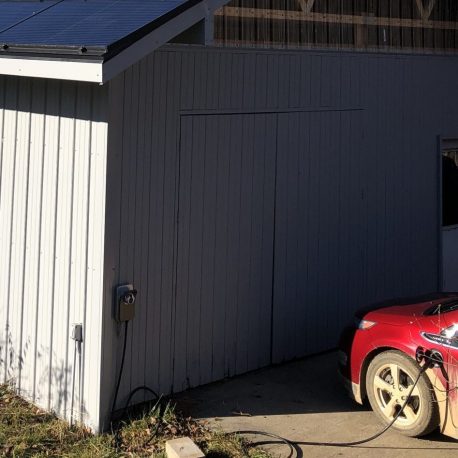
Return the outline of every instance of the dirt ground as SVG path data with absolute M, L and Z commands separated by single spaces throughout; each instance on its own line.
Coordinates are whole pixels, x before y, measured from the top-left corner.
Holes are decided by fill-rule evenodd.
M 336 442 L 354 441 L 370 436 L 381 430 L 383 426 L 369 408 L 360 406 L 352 401 L 347 395 L 337 376 L 336 353 L 328 353 L 284 365 L 266 369 L 188 391 L 177 398 L 181 407 L 195 417 L 208 421 L 212 427 L 228 432 L 239 430 L 260 430 L 274 433 L 293 440 Z M 458 442 L 436 433 L 421 439 L 408 438 L 390 430 L 379 438 L 365 445 L 354 447 L 303 446 L 297 455 L 307 457 L 368 457 L 445 458 L 458 457 Z M 273 456 L 288 457 L 291 452 L 286 446 L 263 444 Z M 249 436 L 254 441 L 269 442 L 268 438 Z

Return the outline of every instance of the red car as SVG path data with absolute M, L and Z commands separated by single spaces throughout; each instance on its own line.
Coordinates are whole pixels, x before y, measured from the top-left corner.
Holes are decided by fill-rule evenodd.
M 442 433 L 458 440 L 458 293 L 436 293 L 418 298 L 395 300 L 373 305 L 360 310 L 355 314 L 355 324 L 346 328 L 341 336 L 339 356 L 339 370 L 353 399 L 362 404 L 367 397 L 373 410 L 385 424 L 390 423 L 399 412 L 407 397 L 420 371 L 420 363 L 426 353 L 433 359 L 434 366 L 426 370 L 421 376 L 411 395 L 410 399 L 394 424 L 393 428 L 409 436 L 418 437 L 429 433 L 439 427 Z

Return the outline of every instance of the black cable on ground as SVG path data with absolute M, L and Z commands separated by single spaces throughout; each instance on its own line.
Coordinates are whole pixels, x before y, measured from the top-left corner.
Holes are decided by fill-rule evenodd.
M 139 386 L 132 390 L 128 398 L 124 408 L 123 411 L 125 411 L 128 409 L 130 402 L 135 394 L 140 391 L 146 391 L 150 393 L 155 397 L 149 401 L 150 403 L 153 399 L 158 400 L 159 400 L 159 396 L 158 395 L 155 391 L 148 387 L 143 385 L 144 386 Z
M 293 457 L 295 452 L 297 453 L 296 446 L 295 442 L 287 439 L 275 434 L 266 432 L 258 431 L 242 430 L 244 431 L 235 431 L 227 434 L 234 435 L 259 435 L 273 438 L 278 440 L 275 442 L 267 442 L 270 444 L 278 443 L 280 442 L 289 447 L 290 453 L 287 458 Z
M 392 427 L 404 410 L 411 398 L 413 391 L 415 388 L 424 372 L 430 367 L 430 362 L 425 362 L 421 368 L 415 381 L 404 403 L 401 408 L 396 414 L 391 422 L 383 429 L 379 432 L 367 438 L 361 440 L 349 442 L 334 442 L 330 443 L 326 442 L 302 441 L 289 440 L 276 434 L 253 430 L 243 430 L 231 432 L 230 434 L 241 435 L 259 435 L 273 438 L 289 447 L 290 451 L 288 458 L 290 458 L 294 455 L 294 451 L 298 452 L 296 448 L 301 445 L 310 446 L 341 447 L 348 447 L 360 445 L 374 440 L 381 436 Z
M 404 410 L 407 405 L 410 401 L 412 394 L 422 375 L 432 365 L 444 362 L 435 359 L 433 354 L 423 355 L 424 363 L 420 370 L 404 403 L 401 408 L 396 414 L 388 425 L 379 432 L 367 438 L 361 440 L 349 442 L 334 442 L 294 441 L 275 434 L 262 431 L 250 430 L 241 430 L 227 433 L 233 435 L 258 435 L 273 438 L 289 447 L 290 451 L 288 458 L 293 457 L 294 453 L 297 452 L 297 447 L 301 445 L 312 446 L 341 447 L 348 447 L 360 445 L 374 440 L 381 436 L 392 427 Z M 123 348 L 121 362 L 111 413 L 111 420 L 115 409 L 121 381 L 123 373 L 127 345 L 128 327 L 128 321 L 126 321 Z M 140 391 L 146 391 L 152 394 L 155 399 L 159 400 L 158 394 L 149 387 L 143 385 L 135 388 L 130 393 L 124 408 L 123 413 L 127 410 L 132 399 L 135 394 Z M 153 434 L 148 442 L 155 436 Z

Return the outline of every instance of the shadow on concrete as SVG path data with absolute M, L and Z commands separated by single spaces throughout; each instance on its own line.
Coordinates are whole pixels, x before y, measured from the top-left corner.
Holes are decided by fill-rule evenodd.
M 348 397 L 338 377 L 337 368 L 336 353 L 332 352 L 311 357 L 285 364 L 262 369 L 240 376 L 196 388 L 180 394 L 176 398 L 180 407 L 185 411 L 192 411 L 194 415 L 215 417 L 240 416 L 279 415 L 311 413 L 325 413 L 367 411 L 370 407 L 357 404 Z
M 270 432 L 295 441 L 318 442 L 341 442 L 354 441 L 369 437 L 384 428 L 368 405 L 361 406 L 349 398 L 337 375 L 337 353 L 331 352 L 282 365 L 268 368 L 216 383 L 190 390 L 175 397 L 179 408 L 185 413 L 207 421 L 211 427 L 228 432 L 239 430 L 254 430 Z M 250 440 L 268 449 L 273 455 L 282 457 L 297 456 L 329 457 L 334 456 L 362 457 L 366 456 L 389 457 L 395 451 L 403 457 L 446 457 L 457 456 L 458 442 L 437 432 L 420 439 L 409 438 L 390 430 L 377 440 L 355 447 L 343 447 L 303 444 L 297 446 L 293 456 L 287 447 L 274 439 L 262 436 L 249 436 Z

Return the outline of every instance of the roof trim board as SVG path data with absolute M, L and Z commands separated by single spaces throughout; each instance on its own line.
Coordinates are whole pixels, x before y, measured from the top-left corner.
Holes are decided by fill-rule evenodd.
M 184 31 L 201 21 L 210 21 L 213 13 L 216 9 L 225 4 L 229 0 L 189 0 L 173 15 L 166 14 L 144 27 L 128 35 L 114 45 L 112 49 L 103 54 L 97 53 L 78 54 L 74 46 L 68 48 L 68 53 L 61 47 L 21 47 L 21 53 L 0 53 L 0 74 L 6 75 L 36 77 L 91 82 L 102 84 L 108 81 L 127 68 Z M 145 34 L 146 29 L 150 32 Z M 203 39 L 202 44 L 207 40 Z
M 0 57 L 0 75 L 19 76 L 33 77 L 66 80 L 80 81 L 102 83 L 103 81 L 103 63 L 95 61 L 84 61 L 80 60 L 74 61 L 58 59 L 40 58 Z

